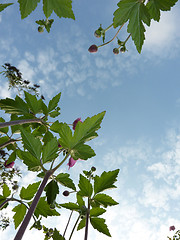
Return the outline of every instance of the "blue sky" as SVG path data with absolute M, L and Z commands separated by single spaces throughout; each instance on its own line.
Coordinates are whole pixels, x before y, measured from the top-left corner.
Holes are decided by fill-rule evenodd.
M 178 215 L 180 207 L 179 199 L 180 195 L 179 183 L 180 161 L 180 84 L 179 80 L 180 52 L 180 6 L 179 1 L 171 12 L 162 13 L 162 19 L 160 23 L 153 22 L 151 28 L 147 29 L 145 42 L 141 54 L 138 54 L 131 40 L 127 44 L 128 52 L 115 56 L 111 50 L 116 46 L 115 42 L 99 50 L 97 54 L 90 54 L 87 50 L 91 44 L 101 45 L 101 41 L 93 36 L 94 31 L 98 28 L 100 23 L 105 27 L 112 23 L 112 15 L 118 1 L 94 0 L 87 2 L 78 0 L 73 3 L 76 21 L 56 18 L 50 33 L 39 34 L 34 20 L 43 19 L 41 7 L 29 17 L 24 20 L 20 20 L 17 4 L 8 8 L 0 14 L 0 64 L 7 62 L 20 68 L 24 78 L 41 85 L 42 94 L 48 99 L 62 91 L 60 120 L 71 123 L 78 117 L 85 118 L 106 110 L 106 115 L 99 133 L 99 137 L 91 143 L 96 152 L 97 156 L 86 162 L 78 162 L 69 172 L 72 178 L 77 182 L 77 174 L 84 169 L 89 169 L 92 165 L 97 166 L 97 173 L 120 168 L 120 172 L 116 190 L 111 191 L 114 197 L 120 204 L 110 209 L 107 215 L 107 221 L 113 240 L 121 239 L 146 240 L 163 240 L 172 235 L 169 231 L 169 226 L 173 225 L 180 230 L 180 221 Z M 1 78 L 0 98 L 10 97 L 12 93 L 7 90 L 7 83 Z M 110 239 L 91 229 L 89 239 Z M 49 222 L 49 227 L 52 223 L 58 228 L 59 223 L 63 226 L 67 215 Z M 39 232 L 30 230 L 23 239 L 29 240 L 33 237 L 40 237 Z M 12 229 L 1 233 L 1 240 L 5 240 L 14 234 Z M 23 184 L 28 184 L 30 176 L 34 181 L 34 175 L 30 173 L 23 180 Z M 125 39 L 127 35 L 124 29 L 119 37 Z M 82 239 L 84 232 L 80 231 L 75 237 Z M 65 164 L 61 171 L 68 171 Z M 112 37 L 113 31 L 108 35 L 107 40 Z M 62 197 L 62 201 L 68 200 Z

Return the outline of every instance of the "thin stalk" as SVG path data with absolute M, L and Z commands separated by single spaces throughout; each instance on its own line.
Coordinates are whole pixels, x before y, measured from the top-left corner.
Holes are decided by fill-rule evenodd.
M 0 145 L 0 149 L 6 147 L 7 145 L 14 144 L 16 142 L 21 140 L 17 139 L 10 139 L 10 140 Z
M 105 29 L 104 30 L 105 32 L 110 29 L 113 25 L 113 23 Z
M 88 236 L 88 230 L 89 220 L 90 206 L 90 200 L 88 196 L 88 207 L 86 215 L 86 222 L 85 231 L 85 235 L 84 240 L 87 240 Z
M 64 237 L 67 229 L 70 222 L 71 216 L 72 218 L 73 211 L 74 210 L 72 210 L 70 215 L 66 226 L 64 231 L 63 236 Z
M 98 48 L 108 44 L 114 40 L 117 36 L 120 31 L 124 25 L 125 23 L 122 25 L 121 26 L 113 38 L 107 42 L 103 44 L 98 46 Z
M 51 170 L 54 172 L 64 163 L 69 156 L 69 152 L 62 161 L 54 168 Z
M 130 33 L 124 42 L 124 44 L 127 42 L 131 35 Z
M 69 240 L 70 240 L 72 236 L 78 222 L 80 218 L 80 215 L 79 215 L 75 223 L 70 235 Z
M 38 118 L 34 119 L 26 119 L 18 120 L 7 122 L 0 123 L 0 128 L 2 128 L 16 125 L 20 125 L 28 123 L 41 123 L 42 125 L 43 121 L 42 123 L 42 119 Z
M 1 204 L 0 205 L 0 210 L 7 202 L 11 201 L 11 199 L 7 199 Z
M 48 180 L 53 173 L 53 172 L 54 171 L 50 170 L 48 171 L 47 171 L 41 184 L 36 194 L 28 211 L 18 231 L 14 239 L 15 240 L 21 240 L 27 227 L 32 216 L 35 210 L 40 198 L 43 191 L 46 185 Z

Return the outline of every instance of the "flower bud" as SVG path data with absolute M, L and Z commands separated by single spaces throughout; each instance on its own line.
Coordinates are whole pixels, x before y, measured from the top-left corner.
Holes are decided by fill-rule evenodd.
M 93 166 L 91 169 L 91 171 L 96 171 L 96 168 Z
M 126 51 L 126 47 L 124 46 L 120 48 L 120 52 L 123 53 Z
M 90 53 L 94 53 L 98 51 L 98 47 L 94 44 L 95 45 L 91 45 L 88 50 Z
M 101 36 L 101 32 L 98 28 L 94 33 L 94 36 L 98 38 L 102 37 Z
M 119 49 L 118 48 L 114 48 L 113 51 L 113 52 L 115 55 L 119 54 Z
M 8 164 L 7 163 L 8 160 L 6 160 L 4 164 L 5 168 L 13 168 L 13 167 L 15 163 L 14 161 Z
M 44 27 L 43 26 L 39 26 L 38 28 L 38 32 L 43 33 L 44 31 Z
M 65 196 L 69 196 L 70 192 L 66 190 L 66 191 L 63 192 L 64 197 Z

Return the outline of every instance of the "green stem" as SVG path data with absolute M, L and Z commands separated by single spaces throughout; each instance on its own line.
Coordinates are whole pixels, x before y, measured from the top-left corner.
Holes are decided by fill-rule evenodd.
M 105 32 L 109 30 L 113 25 L 113 23 L 105 29 L 104 30 Z
M 63 236 L 64 237 L 67 229 L 70 222 L 71 216 L 72 218 L 73 211 L 74 210 L 72 210 L 70 215 L 66 226 L 64 231 Z
M 15 240 L 21 240 L 27 227 L 32 216 L 35 210 L 41 196 L 44 189 L 46 185 L 48 180 L 53 173 L 53 172 L 54 171 L 50 170 L 48 171 L 47 171 L 41 184 L 36 194 L 28 211 L 18 231 L 14 239 Z
M 10 140 L 0 145 L 0 149 L 1 149 L 7 146 L 8 145 L 12 144 L 18 141 L 21 141 L 18 139 L 10 139 Z
M 84 240 L 87 240 L 88 236 L 88 230 L 89 220 L 90 206 L 90 200 L 88 196 L 88 207 L 86 215 L 86 222 L 85 231 L 85 235 Z
M 69 153 L 67 153 L 67 154 L 63 160 L 53 169 L 51 170 L 54 172 L 64 163 L 69 156 Z
M 124 46 L 125 44 L 128 40 L 130 38 L 131 34 L 130 33 L 124 42 Z
M 75 223 L 71 233 L 69 239 L 70 240 L 72 236 L 78 222 L 80 218 L 80 215 L 79 215 Z
M 103 44 L 98 46 L 98 48 L 108 44 L 114 40 L 117 36 L 119 32 L 122 28 L 124 25 L 125 24 L 121 25 L 121 26 L 113 38 L 107 42 Z
M 34 119 L 26 119 L 18 120 L 7 122 L 0 123 L 0 128 L 2 128 L 16 125 L 20 125 L 28 123 L 38 123 L 42 124 L 42 122 L 43 124 L 42 119 L 38 118 Z
M 3 208 L 4 205 L 9 201 L 11 201 L 11 198 L 8 199 L 7 199 L 1 204 L 0 205 L 0 209 Z

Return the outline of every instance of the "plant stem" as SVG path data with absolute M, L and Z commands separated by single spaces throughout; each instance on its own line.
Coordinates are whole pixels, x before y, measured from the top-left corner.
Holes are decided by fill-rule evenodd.
M 42 119 L 38 118 L 34 118 L 36 119 L 26 119 L 18 120 L 7 122 L 0 123 L 0 128 L 2 128 L 16 125 L 20 125 L 28 123 L 41 123 L 42 125 Z
M 122 25 L 121 26 L 113 38 L 107 42 L 103 44 L 98 46 L 98 48 L 108 44 L 114 40 L 118 34 L 120 30 L 121 30 L 125 23 Z
M 88 234 L 88 230 L 89 220 L 90 206 L 90 200 L 88 196 L 88 207 L 86 215 L 86 222 L 85 231 L 85 235 L 84 240 L 87 240 Z
M 72 236 L 78 222 L 80 218 L 80 215 L 79 215 L 75 223 L 70 235 L 69 240 L 70 240 Z
M 1 204 L 0 205 L 0 209 L 3 208 L 4 205 L 9 201 L 11 201 L 11 198 L 8 199 L 7 199 Z
M 130 33 L 124 42 L 124 44 L 127 42 L 131 35 Z
M 68 226 L 73 213 L 73 210 L 72 210 L 67 223 L 66 227 L 64 231 L 63 236 L 64 237 Z
M 10 139 L 10 140 L 0 145 L 0 149 L 6 147 L 8 145 L 15 143 L 17 141 L 19 141 L 19 139 Z
M 46 185 L 48 180 L 53 173 L 53 172 L 54 171 L 50 170 L 48 171 L 47 171 L 41 184 L 36 194 L 28 211 L 18 231 L 14 239 L 15 240 L 21 240 L 27 227 L 32 216 L 35 210 L 40 198 L 43 191 Z
M 104 30 L 105 32 L 110 29 L 113 25 L 113 23 L 105 29 Z

